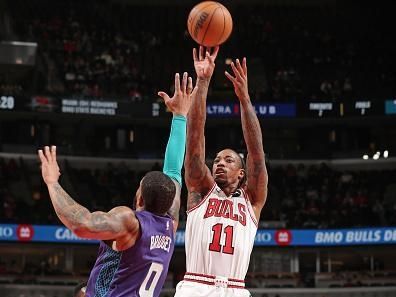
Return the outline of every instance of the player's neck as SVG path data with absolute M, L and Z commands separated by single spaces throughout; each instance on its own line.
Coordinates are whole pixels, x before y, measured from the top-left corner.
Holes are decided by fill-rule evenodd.
M 238 188 L 238 183 L 234 184 L 224 185 L 219 185 L 219 186 L 224 193 L 225 193 L 227 197 L 234 193 Z

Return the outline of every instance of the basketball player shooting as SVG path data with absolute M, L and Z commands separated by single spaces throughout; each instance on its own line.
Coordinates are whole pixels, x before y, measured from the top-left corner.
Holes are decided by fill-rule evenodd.
M 106 213 L 99 211 L 91 212 L 69 196 L 59 183 L 60 170 L 56 158 L 56 146 L 46 147 L 38 152 L 41 161 L 42 175 L 48 188 L 51 200 L 57 215 L 64 225 L 80 237 L 101 240 L 98 257 L 89 278 L 86 290 L 86 297 L 101 296 L 113 297 L 130 296 L 150 297 L 158 296 L 166 278 L 170 261 L 174 248 L 174 236 L 178 223 L 180 203 L 181 173 L 185 151 L 186 131 L 186 117 L 192 102 L 192 97 L 197 89 L 192 89 L 192 80 L 185 72 L 181 84 L 179 74 L 175 74 L 175 92 L 172 98 L 162 91 L 157 94 L 164 99 L 166 105 L 173 113 L 173 117 L 170 135 L 166 149 L 163 172 L 153 171 L 148 173 L 144 176 L 136 193 L 136 212 L 125 206 L 116 207 Z
M 187 137 L 187 148 L 185 164 L 185 179 L 188 191 L 187 212 L 187 220 L 185 234 L 186 262 L 186 273 L 183 280 L 177 285 L 176 297 L 188 296 L 193 297 L 207 297 L 251 296 L 245 288 L 244 279 L 247 272 L 261 211 L 266 201 L 268 179 L 263 148 L 261 128 L 249 96 L 246 59 L 231 64 L 233 74 L 224 73 L 232 83 L 240 104 L 243 133 L 248 152 L 246 169 L 243 160 L 234 150 L 227 148 L 216 154 L 211 172 L 205 164 L 205 146 L 204 129 L 206 117 L 206 103 L 208 88 L 215 66 L 215 60 L 219 50 L 217 46 L 211 54 L 200 46 L 199 53 L 194 48 L 193 53 L 194 64 L 197 76 L 197 85 L 198 89 L 193 99 L 193 104 L 188 116 Z

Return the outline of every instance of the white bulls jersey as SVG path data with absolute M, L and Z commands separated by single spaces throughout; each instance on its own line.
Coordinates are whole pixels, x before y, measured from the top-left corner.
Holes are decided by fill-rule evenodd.
M 185 234 L 186 260 L 186 272 L 185 280 L 189 275 L 207 275 L 224 277 L 229 279 L 244 280 L 248 269 L 251 254 L 257 229 L 257 221 L 250 202 L 244 189 L 238 189 L 234 194 L 229 197 L 215 184 L 209 192 L 197 206 L 187 211 L 187 220 Z M 234 283 L 237 287 L 239 283 Z

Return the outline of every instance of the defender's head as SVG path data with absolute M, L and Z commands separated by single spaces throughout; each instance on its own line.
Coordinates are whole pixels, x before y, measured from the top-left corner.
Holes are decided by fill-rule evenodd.
M 243 186 L 246 180 L 246 172 L 245 163 L 241 156 L 238 153 L 231 149 L 225 149 L 217 153 L 213 163 L 212 174 L 215 181 L 220 187 L 224 187 L 234 183 L 238 187 Z
M 169 209 L 172 205 L 175 195 L 176 191 L 176 187 L 174 183 L 170 177 L 159 171 L 151 171 L 146 174 L 142 179 L 139 187 L 136 193 L 136 210 L 146 210 L 158 215 L 164 215 Z

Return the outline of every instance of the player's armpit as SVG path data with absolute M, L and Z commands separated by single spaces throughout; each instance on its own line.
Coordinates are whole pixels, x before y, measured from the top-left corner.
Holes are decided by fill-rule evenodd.
M 203 195 L 199 192 L 195 192 L 193 191 L 188 193 L 187 208 L 189 210 L 193 208 L 198 205 L 201 201 L 203 199 L 204 195 Z
M 79 237 L 103 240 L 118 239 L 124 236 L 138 236 L 140 225 L 134 213 L 130 208 L 123 206 L 114 208 L 107 213 L 99 211 L 90 213 L 81 220 L 79 225 L 73 226 L 73 232 Z
M 187 187 L 189 193 L 187 199 L 187 211 L 199 204 L 203 197 L 205 197 L 213 186 L 214 184 L 214 180 L 208 167 L 204 164 L 204 173 L 199 175 L 194 176 L 193 170 L 186 170 L 185 175 L 190 173 L 193 175 L 188 178 L 185 176 L 185 179 Z
M 204 162 L 203 165 L 199 159 L 193 157 L 189 159 L 186 158 L 185 167 L 185 179 L 188 191 L 187 204 L 187 211 L 199 204 L 200 202 L 206 195 L 214 185 L 214 180 L 209 169 Z

